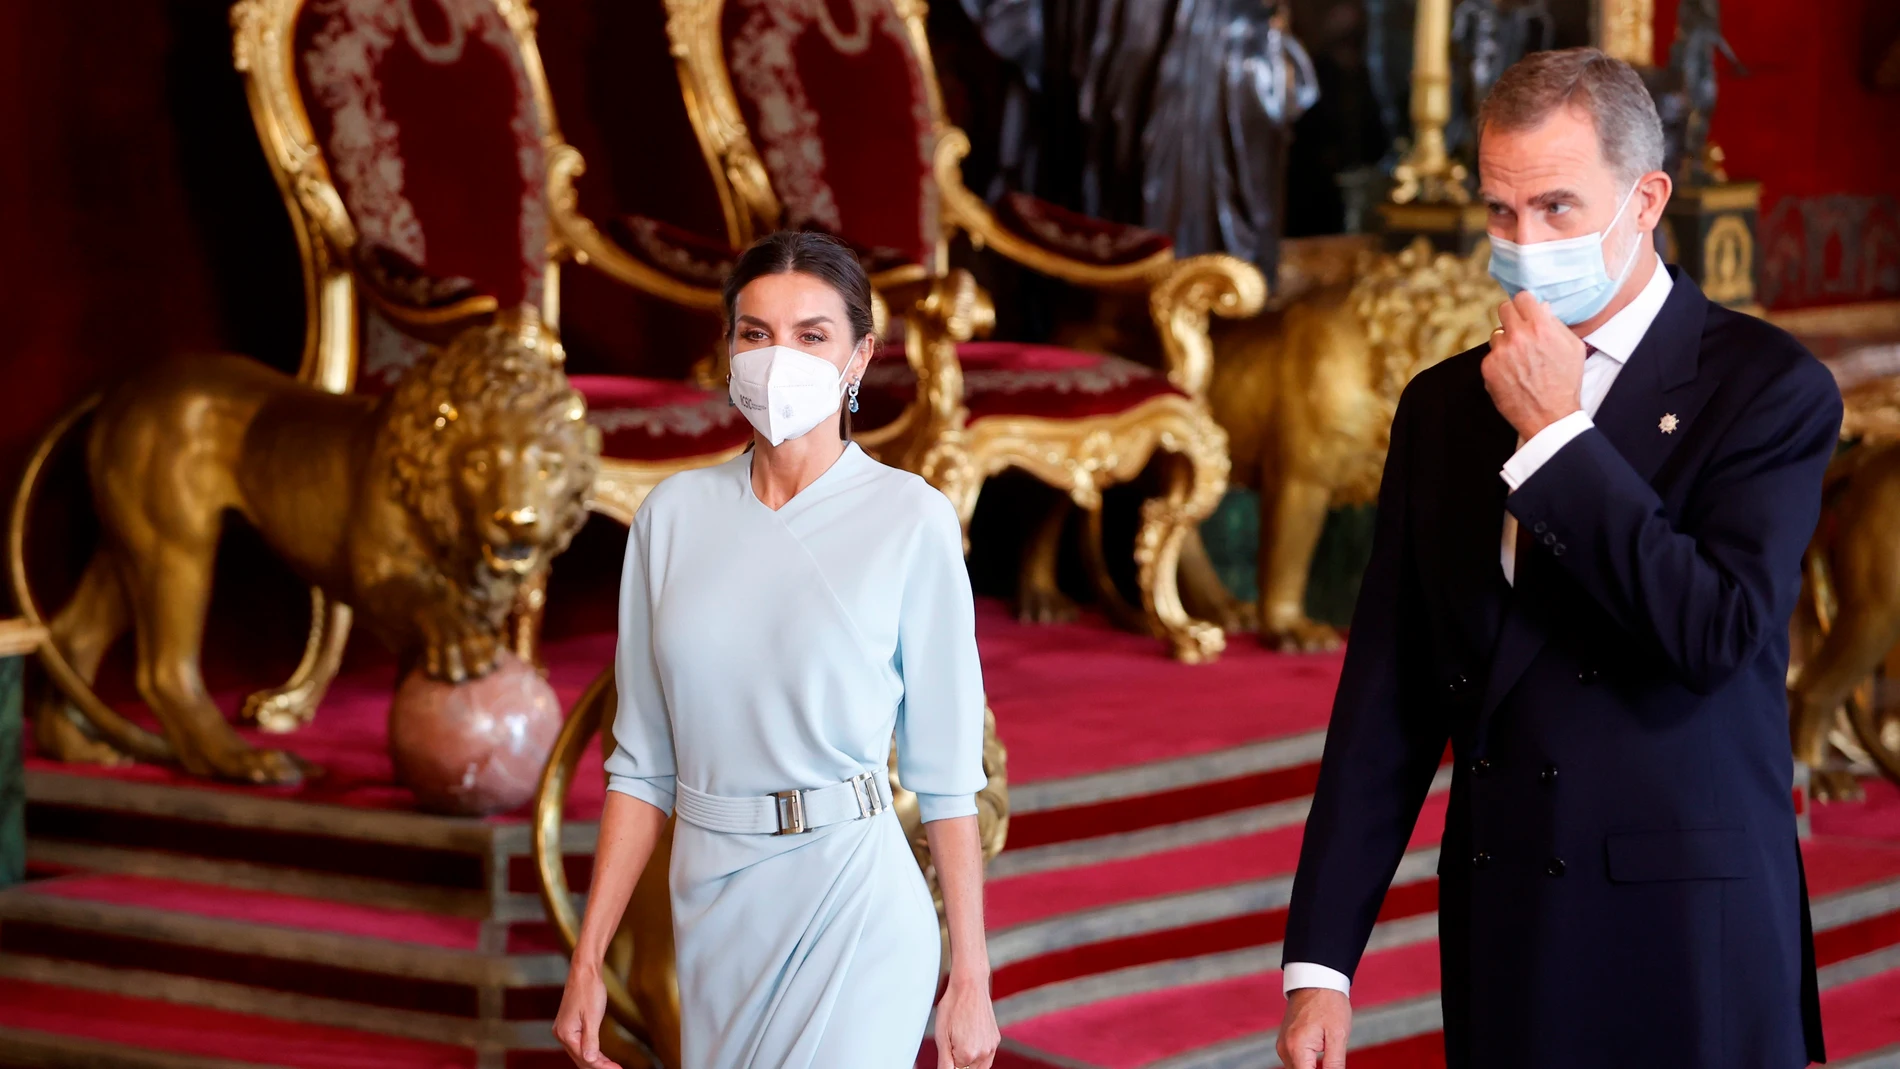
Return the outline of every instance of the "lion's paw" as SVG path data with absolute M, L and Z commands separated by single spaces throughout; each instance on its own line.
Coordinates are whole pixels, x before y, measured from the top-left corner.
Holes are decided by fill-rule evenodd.
M 1293 622 L 1261 632 L 1261 641 L 1270 648 L 1282 652 L 1313 653 L 1336 651 L 1342 644 L 1342 638 L 1335 628 L 1305 617 L 1301 617 Z
M 256 785 L 296 785 L 303 781 L 308 770 L 306 765 L 293 755 L 284 750 L 242 750 L 225 761 L 219 771 L 222 777 Z
M 1036 624 L 1072 623 L 1079 615 L 1076 603 L 1053 586 L 1034 585 L 1022 590 L 1016 609 L 1016 616 L 1020 622 Z

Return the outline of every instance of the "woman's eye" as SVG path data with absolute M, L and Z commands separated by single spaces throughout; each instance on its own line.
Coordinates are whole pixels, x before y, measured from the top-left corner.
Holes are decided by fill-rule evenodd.
M 814 332 L 808 332 L 802 337 L 806 344 L 811 345 L 819 345 L 825 343 L 826 337 L 822 333 Z

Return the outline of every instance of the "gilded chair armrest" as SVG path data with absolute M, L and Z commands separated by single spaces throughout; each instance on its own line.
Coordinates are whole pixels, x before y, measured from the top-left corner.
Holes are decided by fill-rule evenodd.
M 1245 318 L 1259 313 L 1265 304 L 1267 288 L 1263 274 L 1253 265 L 1227 254 L 1206 254 L 1175 261 L 1149 292 L 1149 309 L 1164 351 L 1169 382 L 1192 397 L 1203 398 L 1211 378 L 1213 357 L 1209 313 L 1228 318 Z
M 1172 248 L 1164 248 L 1124 264 L 1095 264 L 1067 255 L 1005 226 L 992 210 L 962 184 L 960 165 L 970 146 L 967 134 L 951 126 L 938 139 L 934 165 L 947 225 L 964 231 L 976 246 L 985 247 L 1028 268 L 1072 284 L 1097 289 L 1147 290 L 1174 262 Z
M 967 270 L 955 269 L 945 275 L 901 284 L 882 291 L 881 297 L 903 320 L 906 358 L 916 378 L 916 392 L 903 413 L 877 440 L 890 446 L 888 460 L 913 471 L 924 471 L 926 462 L 946 440 L 960 434 L 968 419 L 961 366 L 957 353 L 958 345 L 993 328 L 995 308 Z
M 723 306 L 719 288 L 686 279 L 639 259 L 600 232 L 593 222 L 580 213 L 574 181 L 585 169 L 585 162 L 574 147 L 559 143 L 548 154 L 547 191 L 553 242 L 557 253 L 568 253 L 578 262 L 599 269 L 610 276 L 645 293 L 685 307 L 715 312 Z
M 957 345 L 990 332 L 996 322 L 993 303 L 967 270 L 955 269 L 942 276 L 904 284 L 884 292 L 889 305 L 902 310 L 906 334 L 905 355 L 918 377 L 920 397 L 935 419 L 953 420 L 963 405 L 962 373 L 956 350 Z

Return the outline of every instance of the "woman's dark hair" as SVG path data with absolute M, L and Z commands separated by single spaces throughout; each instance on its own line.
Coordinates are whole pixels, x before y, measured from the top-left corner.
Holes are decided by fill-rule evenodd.
M 726 278 L 722 291 L 727 341 L 732 342 L 736 331 L 736 302 L 741 291 L 754 280 L 769 275 L 800 273 L 810 275 L 829 285 L 843 300 L 854 350 L 874 329 L 872 290 L 857 255 L 842 242 L 826 234 L 812 231 L 777 231 L 758 240 L 742 253 Z M 850 414 L 848 408 L 842 414 L 840 431 L 843 438 L 850 438 Z

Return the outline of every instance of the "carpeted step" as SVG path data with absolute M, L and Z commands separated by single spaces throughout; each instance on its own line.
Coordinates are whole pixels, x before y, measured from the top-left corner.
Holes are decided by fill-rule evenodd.
M 1021 1056 L 1045 1059 L 1047 1064 L 1088 1066 L 1092 1069 L 1126 1069 L 1194 1064 L 1260 1065 L 1263 1052 L 1271 1064 L 1272 1036 L 1285 1003 L 1279 994 L 1280 972 L 1276 966 L 1226 978 L 1107 999 L 1005 1027 L 1006 1046 Z M 1355 981 L 1356 1034 L 1367 1049 L 1404 1036 L 1397 1032 L 1436 1031 L 1437 946 L 1428 940 L 1368 953 Z
M 978 602 L 977 630 L 986 688 L 998 720 L 998 733 L 1009 750 L 1011 788 L 1185 758 L 1318 731 L 1325 727 L 1344 654 L 1296 655 L 1271 652 L 1246 636 L 1235 636 L 1215 663 L 1190 666 L 1168 660 L 1152 638 L 1121 632 L 1093 613 L 1065 626 L 1016 623 L 1004 602 L 984 598 Z
M 1830 1065 L 1841 1064 L 1857 1069 L 1870 1069 L 1873 1064 L 1900 1064 L 1900 970 L 1889 969 L 1870 977 L 1830 987 L 1822 993 L 1822 1012 Z
M 1158 851 L 1136 857 L 989 880 L 986 891 L 986 913 L 992 929 L 1005 929 L 1058 914 L 1290 874 L 1296 866 L 1304 828 L 1297 824 L 1235 838 Z M 1448 795 L 1435 791 L 1427 800 L 1409 847 L 1414 850 L 1434 846 L 1442 832 Z
M 353 1030 L 190 1006 L 157 999 L 91 992 L 57 985 L 0 978 L 0 1060 L 18 1064 L 57 1064 L 43 1059 L 63 1052 L 70 1058 L 64 1063 L 109 1066 L 253 1066 L 289 1069 L 473 1069 L 477 1058 L 472 1050 Z
M 87 873 L 37 880 L 0 892 L 0 978 L 83 989 L 104 996 L 149 996 L 198 1008 L 375 1033 L 390 1038 L 476 1049 L 532 1051 L 552 1045 L 547 1029 L 564 984 L 566 961 L 544 921 L 519 924 L 120 874 Z
M 1171 923 L 1167 913 L 1195 900 L 1191 892 L 1040 920 L 993 937 L 999 1018 L 1020 1057 L 1054 1056 L 1048 1064 L 1093 1066 L 1150 1065 L 1150 1061 L 1098 1061 L 1089 1053 L 1120 1046 L 1153 1053 L 1148 1020 L 1164 1033 L 1188 1037 L 1180 1047 L 1152 1055 L 1153 1069 L 1222 1069 L 1259 1064 L 1277 1026 L 1279 941 L 1285 920 L 1284 904 L 1192 923 Z M 1354 1028 L 1361 1046 L 1353 1064 L 1374 1069 L 1430 1065 L 1436 1040 L 1435 890 L 1427 851 L 1411 854 L 1386 902 L 1354 995 L 1361 1012 Z M 1818 838 L 1804 844 L 1823 982 L 1836 986 L 1900 966 L 1900 850 L 1894 843 Z M 1052 933 L 1067 924 L 1096 935 L 1020 957 L 1012 953 L 1025 933 Z M 1273 1009 L 1250 1029 L 1235 1026 L 1223 998 L 1238 991 L 1255 993 Z M 1414 990 L 1394 969 L 1423 968 L 1433 978 L 1428 988 Z M 1111 920 L 1137 926 L 1160 913 L 1140 934 L 1109 936 Z

